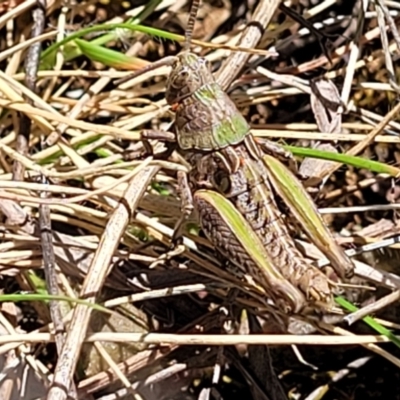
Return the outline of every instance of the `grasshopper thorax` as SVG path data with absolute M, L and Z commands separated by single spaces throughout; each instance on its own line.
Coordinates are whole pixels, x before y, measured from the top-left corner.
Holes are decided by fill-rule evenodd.
M 184 51 L 178 55 L 172 67 L 172 71 L 167 83 L 166 94 L 166 99 L 175 112 L 175 124 L 177 139 L 180 149 L 185 150 L 196 150 L 205 152 L 217 150 L 242 142 L 250 130 L 246 120 L 237 109 L 233 102 L 216 81 L 206 60 L 188 51 Z
M 200 57 L 195 54 L 187 51 L 181 53 L 176 57 L 176 61 L 172 67 L 172 71 L 168 80 L 166 90 L 166 99 L 169 105 L 174 105 L 179 103 L 184 99 L 190 96 L 206 84 L 214 83 L 214 79 L 208 63 L 204 58 Z

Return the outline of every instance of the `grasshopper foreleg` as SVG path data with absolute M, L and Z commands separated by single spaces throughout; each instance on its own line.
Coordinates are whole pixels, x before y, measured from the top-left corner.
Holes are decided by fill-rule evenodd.
M 141 141 L 157 140 L 165 142 L 176 142 L 176 135 L 172 132 L 165 131 L 159 130 L 142 130 L 141 133 Z
M 142 130 L 141 133 L 141 140 L 143 144 L 144 148 L 148 155 L 154 155 L 154 150 L 150 143 L 150 140 L 157 140 L 162 142 L 167 145 L 167 149 L 156 157 L 159 158 L 168 158 L 172 152 L 172 147 L 167 144 L 176 144 L 176 137 L 174 133 L 165 131 L 151 130 Z
M 172 132 L 157 130 L 142 130 L 140 133 L 140 140 L 143 146 L 143 149 L 136 151 L 129 151 L 124 157 L 125 160 L 132 160 L 140 158 L 154 155 L 154 151 L 153 147 L 150 143 L 151 140 L 157 140 L 162 142 L 166 144 L 167 149 L 161 153 L 157 154 L 157 159 L 167 159 L 171 155 L 174 146 L 170 145 L 176 143 L 176 135 Z
M 152 268 L 156 265 L 172 258 L 183 253 L 185 249 L 184 245 L 182 243 L 182 227 L 188 218 L 191 214 L 194 208 L 193 203 L 193 199 L 191 189 L 188 180 L 188 176 L 186 172 L 182 171 L 178 171 L 177 175 L 178 187 L 178 191 L 180 195 L 181 199 L 181 215 L 175 225 L 171 240 L 171 246 L 169 251 L 157 259 L 151 266 Z
M 175 226 L 173 235 L 172 240 L 173 243 L 177 243 L 177 242 L 181 236 L 182 227 L 186 221 L 193 211 L 194 208 L 192 192 L 189 184 L 188 177 L 187 173 L 183 171 L 178 171 L 177 176 L 178 188 L 181 199 L 181 210 L 182 214 Z

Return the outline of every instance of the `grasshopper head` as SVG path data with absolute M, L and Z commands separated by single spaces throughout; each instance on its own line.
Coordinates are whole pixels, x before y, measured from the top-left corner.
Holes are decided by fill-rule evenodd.
M 167 83 L 166 92 L 166 99 L 169 105 L 177 104 L 185 98 L 191 95 L 204 85 L 215 82 L 207 61 L 193 53 L 189 52 L 183 52 L 176 57 L 176 61 L 172 67 L 172 71 Z

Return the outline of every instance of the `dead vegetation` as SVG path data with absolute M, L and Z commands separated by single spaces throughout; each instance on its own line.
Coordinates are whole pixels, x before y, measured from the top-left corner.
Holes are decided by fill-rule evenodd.
M 17 0 L 0 2 L 0 206 L 1 214 L 0 267 L 1 281 L 0 340 L 0 399 L 68 398 L 87 399 L 229 399 L 239 395 L 257 399 L 347 399 L 398 398 L 400 358 L 396 333 L 398 328 L 399 269 L 398 254 L 399 142 L 399 3 L 387 0 L 294 0 L 281 3 L 269 0 L 233 2 L 227 0 L 202 2 L 193 35 L 194 50 L 208 58 L 222 84 L 251 123 L 255 136 L 288 145 L 299 159 L 298 172 L 340 244 L 357 260 L 355 286 L 346 291 L 346 298 L 363 310 L 345 317 L 343 302 L 336 315 L 305 320 L 290 318 L 267 307 L 261 295 L 227 270 L 197 227 L 195 216 L 189 221 L 183 244 L 171 259 L 164 256 L 170 249 L 174 225 L 181 213 L 176 187 L 176 171 L 186 167 L 174 153 L 167 161 L 156 157 L 166 148 L 164 143 L 154 142 L 154 155 L 148 156 L 139 137 L 142 129 L 170 130 L 174 115 L 164 100 L 166 66 L 122 83 L 136 69 L 179 51 L 181 36 L 156 37 L 145 30 L 128 31 L 121 26 L 108 30 L 100 24 L 132 23 L 182 36 L 187 24 L 189 1 L 70 1 Z M 322 255 L 300 235 L 298 246 L 321 267 L 327 264 Z M 243 69 L 240 62 L 250 54 L 231 50 L 248 46 L 256 48 Z M 332 162 L 332 152 L 344 156 Z M 237 42 L 243 31 L 248 41 Z M 95 309 L 86 302 L 100 304 L 103 308 Z M 45 294 L 64 296 L 61 301 Z M 368 314 L 376 319 L 360 321 Z M 70 302 L 75 298 L 84 299 L 83 303 Z

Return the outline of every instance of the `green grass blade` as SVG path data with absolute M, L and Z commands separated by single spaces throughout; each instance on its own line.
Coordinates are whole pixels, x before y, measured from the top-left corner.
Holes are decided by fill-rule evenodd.
M 110 314 L 112 313 L 112 311 L 98 304 L 92 303 L 88 301 L 81 299 L 71 298 L 66 296 L 58 295 L 51 295 L 43 293 L 38 293 L 34 294 L 30 293 L 23 293 L 19 294 L 10 294 L 0 295 L 0 302 L 11 302 L 34 301 L 52 301 L 50 300 L 61 301 L 85 305 L 99 311 Z
M 72 34 L 67 36 L 62 40 L 50 46 L 44 51 L 42 53 L 41 58 L 42 64 L 49 64 L 51 57 L 59 48 L 68 44 L 91 33 L 115 30 L 116 28 L 126 29 L 135 32 L 141 32 L 159 38 L 180 42 L 184 40 L 183 36 L 170 33 L 166 31 L 145 26 L 126 23 L 119 23 L 115 24 L 101 24 L 82 29 Z M 80 54 L 75 54 L 73 58 L 67 54 L 64 54 L 65 61 L 68 61 Z M 99 45 L 100 43 L 92 41 L 92 44 Z
M 380 324 L 372 317 L 368 316 L 362 318 L 364 322 L 377 332 L 382 335 L 387 337 L 393 344 L 400 348 L 400 340 L 389 330 L 385 327 Z M 358 308 L 339 295 L 335 300 L 339 305 L 350 312 L 354 312 L 358 311 Z
M 314 149 L 291 146 L 284 145 L 283 147 L 291 152 L 297 156 L 315 158 L 333 161 L 353 166 L 357 168 L 364 168 L 376 173 L 383 173 L 388 174 L 395 177 L 400 176 L 400 170 L 399 168 L 361 157 L 354 156 L 343 154 Z
M 84 40 L 79 39 L 75 39 L 75 43 L 78 47 L 82 54 L 94 61 L 100 62 L 104 65 L 118 69 L 125 70 L 137 70 L 143 68 L 149 63 L 138 58 L 128 56 L 120 52 L 109 49 L 101 46 L 95 45 L 91 43 Z
M 135 25 L 142 24 L 145 19 L 153 13 L 158 6 L 163 0 L 149 0 L 146 5 L 144 9 L 124 22 L 131 25 Z M 95 38 L 91 42 L 92 44 L 102 46 L 114 40 L 118 39 L 118 35 L 116 31 L 105 34 Z M 70 56 L 74 56 L 71 53 Z

